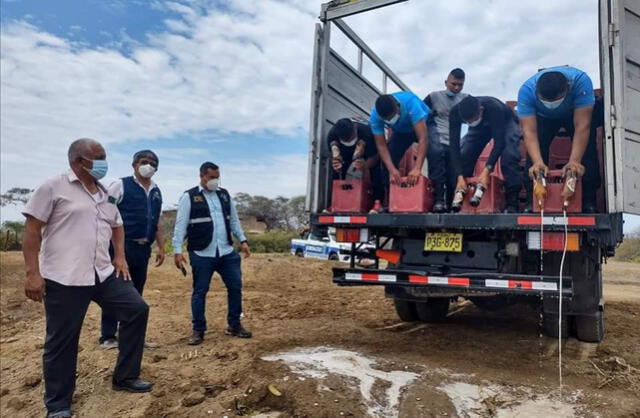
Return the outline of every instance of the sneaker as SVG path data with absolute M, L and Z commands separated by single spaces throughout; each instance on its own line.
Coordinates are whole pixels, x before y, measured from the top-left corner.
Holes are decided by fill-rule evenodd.
M 127 379 L 120 381 L 112 381 L 112 389 L 116 391 L 124 391 L 132 393 L 144 393 L 149 392 L 153 389 L 153 384 L 147 381 L 137 378 L 133 379 Z
M 114 338 L 108 338 L 101 342 L 100 345 L 101 348 L 107 350 L 114 349 L 118 348 L 118 340 Z
M 228 328 L 225 332 L 226 335 L 234 336 L 240 338 L 250 338 L 252 337 L 252 333 L 243 328 L 242 325 L 240 325 L 234 328 Z
M 188 345 L 198 345 L 202 343 L 203 342 L 204 332 L 202 331 L 196 331 L 194 330 L 188 341 Z
M 432 210 L 433 213 L 444 213 L 448 210 L 447 209 L 445 202 L 441 200 L 437 200 L 434 204 Z
M 64 410 L 60 410 L 53 412 L 48 412 L 46 416 L 48 418 L 71 418 L 73 415 L 71 410 L 70 409 L 66 409 Z

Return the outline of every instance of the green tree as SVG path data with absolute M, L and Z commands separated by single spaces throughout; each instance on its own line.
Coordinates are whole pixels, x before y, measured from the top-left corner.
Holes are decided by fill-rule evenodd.
M 0 206 L 2 207 L 6 206 L 10 204 L 16 204 L 20 203 L 25 204 L 28 200 L 30 196 L 33 191 L 32 189 L 15 187 L 15 188 L 10 189 L 5 193 L 0 195 Z

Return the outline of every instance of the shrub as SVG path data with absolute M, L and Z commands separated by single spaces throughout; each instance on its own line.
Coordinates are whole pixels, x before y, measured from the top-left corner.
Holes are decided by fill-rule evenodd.
M 615 259 L 619 261 L 627 261 L 631 262 L 640 263 L 640 237 L 633 237 L 631 238 L 626 238 L 621 245 L 617 248 L 616 252 Z
M 251 251 L 257 253 L 285 253 L 290 251 L 290 242 L 292 238 L 297 238 L 298 234 L 294 232 L 275 231 L 269 233 L 250 235 L 247 238 L 251 247 Z

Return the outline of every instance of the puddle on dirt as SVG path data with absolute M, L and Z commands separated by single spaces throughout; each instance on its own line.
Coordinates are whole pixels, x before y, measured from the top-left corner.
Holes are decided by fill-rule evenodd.
M 454 406 L 458 417 L 479 418 L 489 415 L 498 418 L 509 418 L 516 417 L 521 418 L 556 417 L 571 418 L 577 415 L 576 406 L 548 395 L 537 395 L 527 388 L 516 388 L 517 393 L 513 393 L 513 388 L 494 384 L 478 385 L 460 382 L 442 384 L 437 388 L 446 393 Z M 569 401 L 576 402 L 577 394 Z
M 386 372 L 372 368 L 376 361 L 359 353 L 347 350 L 318 347 L 320 348 L 304 349 L 263 357 L 267 361 L 283 361 L 289 365 L 294 373 L 300 374 L 314 378 L 322 378 L 330 374 L 340 375 L 358 380 L 360 391 L 371 416 L 378 417 L 397 417 L 402 390 L 418 377 L 418 374 L 402 371 L 396 371 Z M 377 380 L 386 383 L 384 391 L 385 399 L 376 399 L 373 394 L 373 387 Z
M 398 417 L 400 409 L 400 400 L 403 390 L 408 389 L 411 384 L 415 383 L 413 390 L 419 391 L 424 382 L 414 382 L 426 374 L 440 381 L 431 387 L 445 394 L 459 417 L 472 418 L 490 416 L 501 418 L 557 417 L 570 418 L 578 416 L 582 411 L 578 401 L 581 394 L 578 390 L 571 394 L 567 393 L 561 399 L 553 394 L 538 394 L 530 387 L 501 385 L 481 380 L 481 385 L 469 383 L 474 376 L 452 372 L 446 369 L 432 369 L 423 375 L 399 370 L 387 372 L 375 369 L 376 360 L 356 352 L 326 347 L 315 347 L 280 353 L 262 358 L 267 361 L 284 361 L 294 373 L 309 378 L 321 379 L 331 374 L 356 379 L 359 383 L 359 389 L 370 416 L 377 417 Z M 385 388 L 381 400 L 373 386 L 380 387 L 381 382 Z

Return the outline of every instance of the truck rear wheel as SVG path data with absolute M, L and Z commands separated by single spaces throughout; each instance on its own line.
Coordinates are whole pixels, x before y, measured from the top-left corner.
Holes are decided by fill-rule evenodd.
M 334 261 L 340 260 L 339 259 L 339 257 L 337 253 L 333 252 L 331 254 L 330 252 L 328 259 Z
M 394 298 L 394 305 L 398 316 L 402 321 L 409 322 L 414 322 L 418 320 L 416 309 L 416 303 L 412 301 L 402 300 L 403 299 Z
M 425 302 L 416 302 L 416 307 L 417 315 L 420 321 L 430 323 L 443 321 L 447 316 L 449 305 L 449 298 L 428 298 Z
M 605 331 L 604 328 L 604 316 L 602 311 L 599 311 L 591 315 L 575 315 L 575 324 L 576 336 L 580 341 L 598 343 L 603 340 Z
M 561 328 L 559 327 L 558 318 L 558 314 L 544 313 L 543 316 L 543 331 L 544 335 L 554 338 L 558 338 L 560 329 L 562 331 L 561 338 L 569 338 L 569 318 L 567 315 L 563 315 L 562 318 Z

